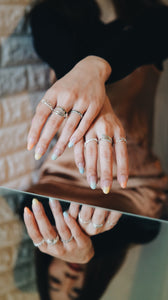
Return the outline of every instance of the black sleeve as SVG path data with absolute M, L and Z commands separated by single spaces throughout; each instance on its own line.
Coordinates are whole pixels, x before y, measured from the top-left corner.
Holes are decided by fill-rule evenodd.
M 121 22 L 120 30 L 116 34 L 109 36 L 108 34 L 99 47 L 96 43 L 95 49 L 92 44 L 90 48 L 82 49 L 82 54 L 80 44 L 79 31 L 76 24 L 74 24 L 67 19 L 51 9 L 45 2 L 32 10 L 31 15 L 31 24 L 35 48 L 40 57 L 50 65 L 55 71 L 58 79 L 60 78 L 73 68 L 74 65 L 84 57 L 91 55 L 95 55 L 103 58 L 108 61 L 112 68 L 112 73 L 108 81 L 109 82 L 114 82 L 123 78 L 128 75 L 141 65 L 148 64 L 159 64 L 168 57 L 168 44 L 166 38 L 168 34 L 168 6 L 159 6 L 155 8 L 147 9 L 144 14 L 137 18 L 131 26 Z M 87 35 L 84 38 L 86 39 Z

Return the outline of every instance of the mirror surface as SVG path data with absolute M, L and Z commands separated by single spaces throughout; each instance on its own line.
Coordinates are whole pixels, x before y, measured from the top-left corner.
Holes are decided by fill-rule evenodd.
M 23 220 L 23 208 L 26 206 L 32 208 L 32 199 L 35 197 L 43 204 L 49 220 L 54 227 L 55 224 L 48 203 L 48 198 L 37 195 L 25 193 L 8 189 L 0 188 L 1 205 L 0 216 L 0 299 L 8 299 L 13 298 L 18 299 L 87 299 L 99 299 L 104 300 L 119 299 L 138 300 L 143 298 L 145 300 L 159 299 L 166 300 L 168 291 L 167 283 L 168 275 L 167 253 L 168 249 L 168 227 L 167 222 L 132 215 L 90 206 L 84 205 L 77 206 L 76 203 L 54 200 L 54 205 L 57 205 L 57 209 L 61 207 L 62 211 L 67 211 L 75 216 L 74 221 L 80 230 L 80 234 L 68 240 L 59 229 L 59 241 L 53 245 L 49 245 L 45 241 L 46 246 L 44 253 L 40 251 L 38 247 L 34 247 L 32 241 L 28 235 Z M 84 244 L 78 256 L 79 240 L 85 238 L 85 242 L 86 250 L 90 245 L 87 240 L 91 240 L 94 250 L 87 263 L 79 263 L 79 257 L 82 258 L 85 249 Z M 70 255 L 63 258 L 65 252 L 59 252 L 60 247 L 64 247 Z M 57 225 L 54 229 L 58 236 L 59 220 L 58 214 L 56 217 Z M 84 219 L 84 212 L 90 213 L 90 220 Z M 100 216 L 105 219 L 100 221 Z M 75 250 L 71 251 L 75 244 Z M 57 258 L 52 255 L 56 254 Z M 33 241 L 37 243 L 41 241 Z M 31 222 L 31 229 L 33 225 Z

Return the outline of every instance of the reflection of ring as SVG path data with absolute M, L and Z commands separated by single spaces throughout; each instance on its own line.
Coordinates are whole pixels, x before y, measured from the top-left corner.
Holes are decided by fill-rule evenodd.
M 127 143 L 127 142 L 126 138 L 122 137 L 120 139 L 119 137 L 116 141 L 115 139 L 115 144 L 118 143 L 123 142 Z
M 96 228 L 100 228 L 105 224 L 100 224 L 92 223 L 93 227 Z
M 53 113 L 62 117 L 67 118 L 68 114 L 63 107 L 59 106 L 57 106 L 53 111 Z
M 59 236 L 58 236 L 54 239 L 47 239 L 46 242 L 48 245 L 54 245 L 58 242 L 59 238 Z
M 71 237 L 67 240 L 61 239 L 61 241 L 65 244 L 69 243 L 73 238 L 72 234 Z
M 86 146 L 89 142 L 94 141 L 96 141 L 98 144 L 98 139 L 96 138 L 90 138 L 92 139 L 87 139 L 89 140 L 85 141 L 84 145 Z
M 114 226 L 118 223 L 117 222 L 113 222 L 107 221 L 107 224 L 110 226 Z
M 112 143 L 112 138 L 110 136 L 103 134 L 102 133 L 101 139 L 100 137 L 99 141 L 106 141 L 110 143 L 111 145 Z
M 33 243 L 35 247 L 39 247 L 46 242 L 45 241 L 43 238 L 39 243 Z
M 78 215 L 79 222 L 83 224 L 89 224 L 91 221 L 91 219 L 87 221 L 83 220 L 80 215 L 80 212 Z
M 51 103 L 43 98 L 41 101 L 41 103 L 45 104 L 53 113 L 54 108 Z
M 76 110 L 72 109 L 71 112 L 72 113 L 77 113 L 82 119 L 83 115 L 81 112 L 80 112 Z

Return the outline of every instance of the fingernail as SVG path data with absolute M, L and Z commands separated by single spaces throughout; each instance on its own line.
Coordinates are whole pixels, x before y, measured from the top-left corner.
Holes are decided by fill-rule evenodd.
M 122 175 L 119 177 L 119 181 L 122 188 L 126 188 L 127 184 L 128 177 L 124 175 Z
M 27 145 L 27 150 L 29 151 L 33 149 L 34 145 L 35 144 L 29 143 Z
M 110 191 L 110 186 L 106 186 L 104 187 L 103 188 L 103 192 L 104 194 L 108 194 Z
M 60 150 L 56 149 L 55 149 L 54 153 L 53 153 L 51 158 L 52 160 L 56 160 L 60 154 Z
M 66 210 L 65 212 L 64 210 L 63 214 L 64 218 L 68 218 L 69 215 Z
M 34 146 L 36 141 L 35 140 L 35 139 L 30 137 L 28 140 L 27 145 L 27 150 L 30 150 L 28 151 L 32 150 L 32 149 Z
M 68 144 L 68 148 L 70 148 L 74 146 L 74 142 L 70 141 Z
M 34 206 L 40 205 L 39 204 L 39 202 L 35 197 L 32 202 Z
M 91 177 L 90 180 L 90 185 L 91 189 L 94 189 L 92 190 L 96 189 L 96 185 L 97 186 L 95 177 Z
M 35 160 L 38 160 L 42 157 L 43 153 L 43 149 L 41 149 L 40 147 L 36 149 L 35 154 Z
M 84 167 L 82 163 L 79 163 L 78 166 L 80 174 L 83 174 L 84 172 Z
M 24 208 L 24 213 L 28 215 L 32 214 L 31 213 L 30 209 L 27 207 Z

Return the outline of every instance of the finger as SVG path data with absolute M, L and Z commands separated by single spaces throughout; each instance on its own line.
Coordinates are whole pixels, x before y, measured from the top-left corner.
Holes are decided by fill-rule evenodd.
M 69 207 L 68 213 L 75 219 L 77 219 L 79 211 L 80 205 L 76 203 L 71 203 Z
M 39 140 L 35 150 L 35 159 L 38 160 L 44 155 L 47 150 L 50 143 L 53 138 L 56 134 L 64 120 L 64 117 L 62 116 L 57 115 L 53 112 L 51 116 L 49 118 L 44 127 L 44 129 Z
M 83 226 L 87 226 L 87 223 L 88 225 L 91 221 L 94 210 L 94 208 L 86 205 L 82 205 L 82 207 L 80 211 L 80 216 L 79 221 L 82 227 Z
M 106 220 L 104 228 L 107 230 L 112 229 L 118 222 L 122 215 L 120 212 L 116 211 L 112 210 L 114 211 L 110 211 L 108 216 Z
M 52 158 L 54 160 L 63 153 L 71 137 L 79 123 L 81 119 L 80 115 L 77 113 L 73 113 L 71 112 L 70 116 L 69 116 L 65 125 L 57 142 L 55 148 L 54 146 Z
M 86 134 L 85 152 L 85 156 L 86 170 L 87 180 L 91 188 L 92 189 L 96 189 L 97 183 L 97 165 L 98 153 L 98 149 L 96 140 L 92 140 L 92 139 L 97 139 L 95 134 L 91 129 L 87 135 Z M 89 141 L 89 142 L 87 143 L 88 140 Z M 90 141 L 89 140 L 91 139 L 91 141 Z
M 85 163 L 84 154 L 84 143 L 83 139 L 81 140 L 76 144 L 74 146 L 74 159 L 77 167 L 78 167 L 80 174 L 83 174 L 84 172 Z
M 43 238 L 42 234 L 41 234 L 39 229 L 35 218 L 32 212 L 26 207 L 25 206 L 24 213 L 24 220 L 28 233 L 34 244 L 36 244 L 40 243 L 43 239 Z M 45 243 L 40 246 L 40 249 L 46 247 Z
M 97 114 L 97 112 L 93 106 L 91 105 L 90 105 L 84 116 L 79 125 L 72 136 L 71 135 L 70 141 L 68 145 L 68 147 L 71 147 L 78 142 L 78 141 L 82 139 L 85 134 L 90 127 Z
M 27 143 L 27 149 L 30 150 L 31 150 L 38 141 L 42 130 L 44 125 L 46 122 L 49 116 L 52 112 L 50 108 L 46 105 L 40 101 L 38 105 L 37 104 L 36 112 L 33 118 L 30 129 L 28 134 Z M 50 97 L 50 95 L 48 91 L 44 96 L 45 101 L 54 108 L 55 107 L 57 102 L 56 97 L 56 93 L 54 96 Z
M 43 236 L 45 240 L 51 239 L 55 239 L 57 236 L 57 234 L 47 217 L 44 210 L 43 206 L 37 199 L 33 199 L 32 207 L 35 218 L 42 236 Z
M 108 215 L 108 211 L 104 209 L 100 208 L 95 208 L 92 218 L 92 223 L 95 224 L 99 225 L 103 224 L 102 228 L 103 227 L 105 223 L 106 217 Z
M 60 235 L 61 239 L 62 240 L 66 241 L 70 239 L 71 237 L 71 232 L 66 223 L 64 219 L 62 209 L 60 204 L 59 201 L 53 198 L 51 198 L 50 197 L 49 202 L 55 221 L 57 230 L 59 235 Z
M 112 145 L 108 140 L 102 139 L 101 138 L 102 135 L 101 132 L 98 134 L 99 142 L 99 152 L 100 170 L 100 180 L 102 189 L 105 194 L 108 194 L 110 191 L 112 185 L 113 175 L 113 162 L 112 149 Z
M 122 188 L 125 188 L 127 184 L 128 178 L 128 168 L 129 170 L 128 163 L 128 155 L 126 142 L 122 141 L 120 141 L 120 138 L 123 137 L 125 138 L 125 134 L 123 130 L 122 129 L 120 134 L 114 132 L 114 137 L 115 149 L 117 168 L 117 177 L 120 184 Z M 119 141 L 121 142 L 116 142 Z

